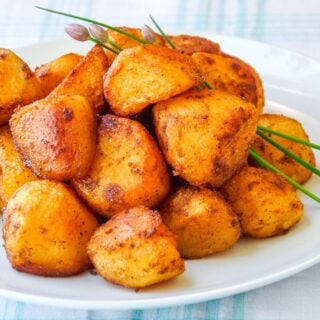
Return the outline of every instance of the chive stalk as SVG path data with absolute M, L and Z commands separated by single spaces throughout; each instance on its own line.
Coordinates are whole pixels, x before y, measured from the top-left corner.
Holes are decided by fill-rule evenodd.
M 172 49 L 176 49 L 176 47 L 165 33 L 159 25 L 155 20 L 151 14 L 149 14 L 149 16 L 153 23 L 160 33 L 171 47 Z
M 65 16 L 84 21 L 99 25 L 112 30 L 119 33 L 124 35 L 140 43 L 145 44 L 149 44 L 146 41 L 134 35 L 123 30 L 104 23 L 94 20 L 88 18 L 75 15 L 63 12 L 50 9 L 38 6 L 35 6 L 36 8 L 52 13 Z
M 320 176 L 320 170 L 314 167 L 309 163 L 305 161 L 301 158 L 274 140 L 263 133 L 262 131 L 258 130 L 255 132 L 262 138 L 281 151 L 286 155 L 297 162 L 304 167 L 319 176 Z
M 278 174 L 288 181 L 291 185 L 305 194 L 315 201 L 319 203 L 320 203 L 320 197 L 319 197 L 305 188 L 294 180 L 268 162 L 262 157 L 259 155 L 255 149 L 251 148 L 249 152 L 250 156 L 261 166 L 270 170 Z
M 315 144 L 305 140 L 298 138 L 292 136 L 275 130 L 259 125 L 256 128 L 262 131 L 265 131 L 275 135 L 291 141 L 304 145 L 308 146 L 315 149 L 320 150 L 320 145 Z
M 117 55 L 118 53 L 119 55 L 120 51 L 118 51 L 115 49 L 109 46 L 94 38 L 90 36 L 89 38 L 88 36 L 88 40 L 93 42 L 112 52 Z

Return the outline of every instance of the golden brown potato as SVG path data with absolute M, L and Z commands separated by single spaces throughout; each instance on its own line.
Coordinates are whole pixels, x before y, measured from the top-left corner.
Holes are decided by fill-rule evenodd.
M 92 234 L 99 227 L 96 219 L 80 202 L 69 188 L 61 183 L 44 180 L 39 180 L 27 183 L 17 190 L 4 209 L 3 226 L 4 244 L 8 259 L 14 268 L 20 271 L 45 276 L 69 276 L 87 270 L 91 264 L 86 252 L 86 246 Z
M 81 177 L 85 175 L 89 169 L 93 161 L 95 155 L 96 141 L 96 116 L 87 99 L 81 96 L 69 95 L 56 97 L 48 98 L 35 102 L 16 111 L 10 120 L 10 124 L 15 146 L 22 156 L 26 165 L 32 169 L 39 177 L 57 180 L 68 180 L 72 178 Z
M 0 48 L 0 122 L 0 126 L 7 123 L 16 107 L 28 104 L 38 99 L 42 98 L 44 94 L 41 88 L 40 84 L 35 76 L 26 63 L 11 51 L 7 49 Z
M 286 174 L 301 184 L 307 181 L 311 177 L 312 172 L 305 168 L 276 148 L 259 136 L 257 136 L 255 140 L 253 146 L 262 157 Z M 270 114 L 264 114 L 260 116 L 258 124 L 265 127 L 299 138 L 303 140 L 309 141 L 308 136 L 300 123 L 294 119 L 282 115 Z M 315 166 L 315 157 L 311 148 L 265 132 L 263 132 L 274 140 L 307 162 L 314 166 Z
M 168 162 L 174 168 L 174 175 L 179 175 L 190 183 L 197 186 L 210 185 L 216 188 L 232 176 L 246 161 L 250 143 L 254 137 L 257 120 L 257 113 L 254 105 L 226 92 L 218 90 L 193 90 L 154 105 L 153 111 L 156 133 L 162 150 Z
M 198 67 L 203 73 L 207 81 L 216 89 L 221 89 L 238 96 L 256 105 L 259 113 L 262 112 L 264 104 L 264 93 L 261 80 L 254 68 L 238 58 L 223 54 L 197 53 L 191 55 Z
M 236 213 L 239 215 L 243 232 L 245 235 L 257 238 L 262 238 L 280 235 L 285 233 L 300 220 L 303 214 L 303 204 L 299 199 L 295 189 L 285 180 L 278 175 L 265 169 L 250 167 L 243 167 L 228 181 L 224 185 L 221 190 L 223 194 L 229 202 Z
M 119 33 L 110 29 L 108 29 L 108 36 L 110 40 L 117 44 L 120 48 L 125 49 L 131 48 L 142 44 L 134 40 L 129 37 Z M 123 27 L 117 27 L 117 28 L 129 33 L 139 38 L 144 39 L 141 32 L 141 29 L 137 28 Z M 164 45 L 164 39 L 158 34 L 156 34 L 155 41 L 153 44 L 162 45 Z M 105 52 L 110 62 L 111 62 L 115 59 L 116 55 L 110 51 L 106 49 L 105 48 Z M 109 43 L 107 45 L 112 47 Z
M 87 202 L 90 207 L 103 216 L 110 217 L 120 211 L 134 206 L 143 205 L 149 207 L 153 207 L 159 204 L 169 192 L 170 186 L 170 179 L 165 162 L 156 144 L 145 128 L 139 123 L 133 120 L 118 117 L 111 115 L 106 115 L 102 117 L 100 125 L 98 129 L 98 145 L 95 159 L 91 168 L 87 175 L 81 179 L 73 180 L 73 185 L 80 196 Z
M 108 60 L 103 50 L 100 46 L 96 45 L 90 50 L 86 56 L 82 58 L 75 68 L 68 75 L 51 93 L 50 96 L 73 95 L 81 95 L 86 97 L 92 107 L 97 113 L 101 112 L 105 103 L 103 91 L 103 78 L 109 66 Z
M 2 208 L 7 202 L 14 192 L 25 183 L 30 181 L 37 180 L 37 178 L 33 172 L 23 164 L 20 154 L 15 150 L 12 137 L 10 130 L 8 126 L 0 127 L 0 197 L 2 204 L 2 206 L 0 202 L 0 208 Z
M 177 237 L 178 245 L 178 249 L 183 258 L 191 259 L 204 257 L 219 252 L 225 251 L 235 244 L 241 234 L 241 230 L 238 217 L 219 193 L 210 190 L 206 188 L 199 188 L 191 186 L 179 188 L 176 193 L 172 195 L 160 210 L 163 221 L 168 227 Z
M 203 78 L 194 63 L 191 57 L 179 53 L 178 51 L 157 45 L 144 45 L 124 50 L 119 54 L 108 71 L 104 81 L 104 90 L 105 96 L 113 112 L 121 116 L 128 116 L 137 114 L 150 104 L 164 100 L 198 85 L 203 82 Z
M 74 53 L 69 53 L 64 55 L 63 55 L 54 60 L 40 66 L 35 69 L 35 75 L 40 83 L 43 90 L 46 96 L 63 81 L 63 80 L 69 73 L 79 62 L 82 56 Z
M 117 214 L 95 232 L 88 245 L 88 253 L 97 271 L 104 279 L 123 286 L 137 289 L 142 288 L 164 281 L 168 280 L 180 274 L 184 271 L 184 262 L 181 258 L 177 249 L 177 244 L 174 236 L 163 223 L 159 214 L 144 207 L 135 207 Z
M 181 34 L 183 35 L 179 35 L 169 36 L 169 38 L 173 44 L 174 44 L 177 50 L 184 54 L 192 55 L 193 53 L 198 52 L 202 52 L 213 53 L 215 54 L 220 52 L 220 46 L 219 44 L 205 38 L 197 36 L 187 35 Z M 171 47 L 167 42 L 166 41 L 166 46 Z

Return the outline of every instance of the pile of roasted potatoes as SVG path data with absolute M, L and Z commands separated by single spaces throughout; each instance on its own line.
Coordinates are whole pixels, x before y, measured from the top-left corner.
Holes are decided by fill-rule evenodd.
M 33 72 L 24 61 L 10 50 L 0 48 L 0 199 L 3 210 L 3 229 L 4 247 L 12 267 L 19 271 L 45 276 L 71 276 L 94 267 L 103 278 L 116 284 L 137 289 L 170 279 L 185 271 L 184 259 L 197 259 L 230 249 L 242 236 L 261 238 L 284 234 L 302 218 L 303 206 L 294 188 L 281 177 L 260 167 L 247 157 L 251 145 L 265 158 L 301 184 L 310 178 L 310 173 L 255 134 L 257 123 L 308 140 L 307 134 L 299 122 L 281 115 L 263 114 L 264 96 L 262 83 L 256 71 L 244 61 L 223 52 L 218 44 L 204 38 L 186 35 L 170 36 L 177 49 L 169 48 L 162 36 L 157 35 L 155 44 L 142 45 L 117 32 L 109 31 L 109 38 L 124 49 L 118 56 L 96 45 L 85 56 L 69 53 L 38 67 Z M 314 164 L 315 158 L 310 148 L 274 136 L 272 137 L 307 161 Z M 141 30 L 125 27 L 126 31 L 141 36 Z M 210 83 L 214 89 L 205 88 L 204 81 Z

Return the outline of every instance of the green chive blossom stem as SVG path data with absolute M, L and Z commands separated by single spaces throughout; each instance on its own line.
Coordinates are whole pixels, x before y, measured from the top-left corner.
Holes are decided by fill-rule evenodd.
M 147 44 L 148 43 L 144 40 L 138 37 L 123 30 L 104 23 L 91 19 L 84 17 L 71 14 L 46 8 L 38 6 L 34 6 L 37 8 L 41 10 L 42 10 L 56 14 L 65 16 L 80 20 L 99 25 L 103 27 L 107 28 L 124 35 L 138 42 L 143 44 Z
M 268 132 L 275 135 L 291 141 L 293 141 L 300 144 L 308 146 L 315 149 L 320 150 L 320 145 L 315 144 L 305 140 L 300 139 L 284 133 L 272 129 L 259 125 L 258 124 L 257 129 Z
M 319 176 L 320 176 L 320 170 L 314 167 L 309 163 L 305 161 L 301 158 L 271 138 L 263 133 L 262 131 L 258 130 L 257 129 L 257 134 L 262 138 L 271 144 L 286 155 L 297 162 L 304 167 Z
M 175 45 L 172 42 L 169 38 L 164 32 L 157 22 L 155 20 L 151 14 L 149 16 L 155 26 L 160 33 L 171 47 L 171 48 L 176 49 Z
M 320 197 L 319 197 L 305 188 L 301 185 L 278 169 L 268 162 L 262 157 L 259 155 L 255 149 L 251 148 L 249 152 L 250 156 L 258 163 L 263 167 L 268 169 L 278 174 L 288 181 L 290 184 L 317 202 L 320 203 Z

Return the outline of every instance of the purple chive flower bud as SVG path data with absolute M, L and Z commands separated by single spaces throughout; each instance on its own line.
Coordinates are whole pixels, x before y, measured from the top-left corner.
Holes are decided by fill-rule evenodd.
M 100 26 L 95 24 L 91 24 L 89 27 L 89 31 L 92 37 L 101 42 L 107 42 L 108 40 L 108 35 L 107 30 Z
M 141 27 L 141 31 L 143 38 L 148 42 L 153 44 L 156 39 L 156 35 L 152 28 L 145 24 Z
M 89 33 L 86 27 L 82 25 L 75 23 L 70 23 L 65 26 L 65 32 L 72 38 L 78 41 L 87 41 L 89 36 Z

